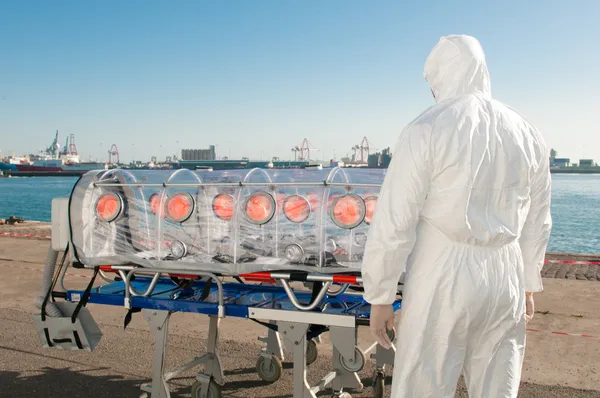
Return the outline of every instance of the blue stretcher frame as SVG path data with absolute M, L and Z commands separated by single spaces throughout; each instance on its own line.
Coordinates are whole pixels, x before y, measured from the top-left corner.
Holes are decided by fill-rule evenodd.
M 160 278 L 152 293 L 147 296 L 131 296 L 131 308 L 150 309 L 174 312 L 184 312 L 208 315 L 218 315 L 217 290 L 216 284 L 210 287 L 208 295 L 204 300 L 200 300 L 206 285 L 206 281 L 194 281 L 190 287 L 182 288 L 178 286 L 170 278 Z M 232 282 L 223 283 L 225 316 L 240 318 L 249 318 L 249 310 L 253 308 L 276 309 L 300 312 L 304 312 L 294 307 L 283 288 L 279 286 L 269 286 L 254 284 L 244 284 Z M 313 311 L 330 314 L 354 316 L 359 324 L 368 324 L 370 313 L 370 304 L 365 301 L 360 294 L 346 293 L 335 296 L 326 296 L 322 301 Z M 125 284 L 122 280 L 93 288 L 89 296 L 88 303 L 93 304 L 119 306 L 124 306 L 125 294 Z M 143 276 L 136 276 L 135 280 L 131 282 L 133 287 L 138 291 L 145 291 L 151 283 L 152 278 Z M 84 295 L 84 290 L 67 290 L 67 301 L 76 302 Z M 310 302 L 311 294 L 307 292 L 297 292 L 296 297 L 303 302 Z M 394 311 L 401 309 L 401 300 L 396 300 L 393 304 Z

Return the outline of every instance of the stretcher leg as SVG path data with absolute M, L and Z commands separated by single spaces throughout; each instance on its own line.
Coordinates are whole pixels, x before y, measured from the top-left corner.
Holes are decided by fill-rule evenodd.
M 168 326 L 171 312 L 165 311 L 144 309 L 143 314 L 154 336 L 155 344 L 155 354 L 151 384 L 146 383 L 141 386 L 141 390 L 150 393 L 151 398 L 171 398 L 167 382 L 181 373 L 198 365 L 205 364 L 205 371 L 196 377 L 197 380 L 192 387 L 192 398 L 218 398 L 221 394 L 221 387 L 225 383 L 220 359 L 216 351 L 218 339 L 219 318 L 215 316 L 209 316 L 209 329 L 206 353 L 190 362 L 164 374 L 164 366 L 168 333 Z
M 208 317 L 210 318 L 209 327 L 209 332 L 207 346 L 207 359 L 204 373 L 209 376 L 220 385 L 224 385 L 224 374 L 222 369 L 220 357 L 217 352 L 217 347 L 219 335 L 219 329 L 220 319 L 215 315 Z
M 294 398 L 316 398 L 316 394 L 311 389 L 306 378 L 306 355 L 307 339 L 306 337 L 309 326 L 308 324 L 289 322 L 279 322 L 279 329 L 284 338 L 284 341 L 288 350 L 293 352 L 293 394 Z
M 259 341 L 260 341 L 266 344 L 266 346 L 262 353 L 277 357 L 281 361 L 285 360 L 283 349 L 279 333 L 277 331 L 267 328 L 267 337 L 259 337 Z M 274 321 L 270 321 L 270 325 L 271 324 L 275 326 L 278 324 Z
M 149 325 L 151 333 L 153 334 L 155 342 L 155 354 L 152 373 L 152 383 L 149 385 L 144 383 L 141 387 L 142 390 L 150 393 L 152 398 L 170 398 L 170 394 L 168 385 L 163 375 L 164 363 L 166 355 L 166 348 L 168 333 L 168 324 L 171 313 L 167 311 L 148 310 L 144 308 L 143 316 Z
M 330 383 L 336 397 L 343 394 L 344 389 L 362 390 L 363 386 L 357 372 L 361 371 L 365 364 L 365 355 L 357 345 L 357 329 L 332 326 L 329 333 L 333 347 L 332 366 L 332 371 L 335 375 Z
M 203 355 L 194 359 L 194 360 L 175 369 L 164 374 L 167 381 L 175 377 L 179 374 L 187 370 L 206 363 L 205 371 L 204 373 L 211 377 L 220 385 L 224 385 L 224 375 L 222 371 L 220 359 L 216 351 L 216 347 L 218 339 L 219 318 L 215 316 L 209 316 L 209 331 L 207 345 L 207 352 Z

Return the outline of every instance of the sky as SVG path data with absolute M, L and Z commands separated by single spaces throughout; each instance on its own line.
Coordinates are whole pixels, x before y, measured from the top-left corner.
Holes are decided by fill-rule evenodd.
M 600 36 L 600 1 L 506 0 L 499 2 L 465 1 L 362 1 L 346 0 L 160 1 L 152 0 L 54 1 L 0 0 L 0 149 L 3 155 L 33 153 L 49 145 L 58 129 L 62 146 L 67 135 L 74 134 L 76 146 L 82 158 L 107 161 L 110 145 L 118 145 L 121 161 L 161 159 L 187 148 L 217 147 L 217 156 L 293 159 L 292 149 L 306 138 L 317 150 L 310 158 L 327 159 L 344 157 L 366 136 L 376 149 L 393 147 L 404 126 L 434 102 L 423 76 L 424 60 L 442 35 L 469 34 L 479 39 L 486 53 L 492 81 L 492 96 L 516 109 L 540 129 L 550 147 L 563 157 L 600 159 L 600 139 L 596 116 L 600 84 L 598 40 Z

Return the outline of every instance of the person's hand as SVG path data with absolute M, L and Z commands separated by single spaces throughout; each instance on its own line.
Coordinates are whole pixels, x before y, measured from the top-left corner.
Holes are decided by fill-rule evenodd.
M 370 324 L 370 330 L 372 335 L 379 344 L 386 349 L 390 349 L 392 346 L 392 342 L 391 342 L 387 332 L 394 330 L 394 312 L 392 304 L 388 305 L 371 305 Z
M 528 322 L 532 320 L 534 315 L 535 310 L 534 307 L 534 302 L 533 295 L 531 294 L 526 294 L 526 322 Z

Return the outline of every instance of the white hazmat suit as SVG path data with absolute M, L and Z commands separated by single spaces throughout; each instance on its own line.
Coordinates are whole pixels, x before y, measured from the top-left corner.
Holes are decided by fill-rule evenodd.
M 394 302 L 399 278 L 404 274 L 403 303 L 397 328 L 396 352 L 391 398 L 453 398 L 459 376 L 463 371 L 471 397 L 517 397 L 525 346 L 525 292 L 542 292 L 541 270 L 551 229 L 549 154 L 540 133 L 514 110 L 492 98 L 488 71 L 482 47 L 474 37 L 460 35 L 441 37 L 426 61 L 424 75 L 437 102 L 406 127 L 397 144 L 381 190 L 368 238 L 362 271 L 366 301 L 374 305 L 387 305 Z

